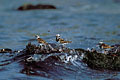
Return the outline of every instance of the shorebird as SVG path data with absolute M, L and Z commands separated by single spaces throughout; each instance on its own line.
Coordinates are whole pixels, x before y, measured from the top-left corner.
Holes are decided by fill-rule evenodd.
M 38 43 L 40 43 L 41 49 L 45 48 L 46 49 L 50 48 L 52 51 L 56 51 L 56 49 L 55 49 L 51 46 L 52 45 L 46 42 L 46 41 L 41 38 L 39 38 L 41 37 L 37 35 L 35 36 L 37 39 Z
M 62 44 L 67 44 L 73 42 L 71 41 L 66 41 L 60 37 L 60 34 L 56 34 L 56 41 Z
M 98 52 L 94 49 L 96 48 L 90 48 L 92 49 L 88 48 L 87 47 L 87 51 L 92 52 L 96 52 L 94 53 Z
M 103 42 L 99 42 L 99 44 L 98 44 L 101 50 L 102 49 L 108 49 L 115 48 L 111 46 L 106 44 Z
M 43 45 L 46 45 L 48 43 L 46 41 L 41 38 L 40 37 L 39 35 L 35 35 L 36 38 L 38 42 L 39 43 Z

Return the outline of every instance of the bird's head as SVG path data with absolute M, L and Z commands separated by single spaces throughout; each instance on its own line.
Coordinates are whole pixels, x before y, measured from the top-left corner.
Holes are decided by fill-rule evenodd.
M 101 41 L 102 42 L 97 43 L 100 45 L 105 43 Z
M 104 42 L 100 41 L 96 46 L 100 48 L 102 48 L 104 44 Z
M 35 36 L 37 39 L 41 37 L 39 35 L 35 35 Z
M 60 38 L 60 34 L 56 34 L 56 41 L 58 42 Z
M 56 37 L 60 37 L 60 34 L 56 34 Z

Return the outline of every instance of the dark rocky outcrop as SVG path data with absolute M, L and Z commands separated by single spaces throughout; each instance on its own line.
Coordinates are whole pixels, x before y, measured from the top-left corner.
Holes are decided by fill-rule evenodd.
M 39 54 L 43 53 L 46 54 L 46 53 L 48 54 L 51 53 L 49 54 L 54 53 L 58 53 L 56 54 L 63 53 L 67 53 L 68 55 L 72 55 L 75 54 L 79 56 L 82 56 L 80 55 L 84 54 L 83 61 L 83 62 L 87 64 L 88 66 L 89 67 L 93 69 L 102 70 L 113 70 L 120 71 L 120 53 L 119 49 L 118 52 L 116 53 L 112 52 L 109 54 L 100 53 L 95 51 L 96 52 L 92 52 L 79 48 L 80 49 L 76 49 L 73 51 L 76 51 L 71 54 L 70 51 L 71 50 L 73 49 L 65 48 L 63 48 L 63 51 L 60 51 L 56 49 L 58 51 L 53 52 L 55 51 L 48 51 L 48 53 L 47 53 L 46 49 L 44 52 L 44 48 L 42 51 L 39 47 L 38 49 L 36 45 L 36 48 L 34 45 L 30 44 L 28 44 L 26 48 L 27 53 L 32 53 Z M 57 55 L 56 59 L 57 58 L 61 57 Z M 36 52 L 36 50 L 39 51 L 40 49 L 40 52 Z M 119 47 L 117 48 L 118 50 L 119 48 Z
M 80 59 L 82 60 L 82 61 L 88 65 L 88 67 L 93 68 L 91 69 L 104 70 L 113 70 L 120 71 L 120 46 L 114 46 L 116 47 L 108 51 L 110 53 L 106 54 L 95 51 L 92 52 L 84 49 L 79 48 L 77 49 L 71 49 L 60 45 L 54 44 L 48 43 L 50 44 L 44 45 L 37 45 L 29 43 L 25 46 L 27 47 L 21 51 L 13 51 L 10 49 L 1 49 L 0 52 L 16 52 L 19 54 L 13 58 L 9 60 L 6 61 L 14 61 L 18 60 L 22 58 L 22 61 L 25 61 L 25 64 L 41 63 L 45 63 L 49 64 L 47 63 L 53 64 L 58 61 L 58 62 L 62 63 L 60 62 L 66 62 L 63 60 L 67 60 L 67 57 L 76 58 L 80 58 L 82 56 L 84 57 Z M 51 62 L 51 61 L 55 61 L 52 63 Z
M 4 49 L 0 49 L 0 53 L 11 53 L 12 51 L 12 49 L 6 48 Z
M 24 11 L 25 10 L 29 10 L 42 9 L 56 9 L 56 7 L 52 5 L 47 5 L 39 4 L 37 5 L 28 4 L 20 6 L 17 10 Z
M 116 54 L 120 54 L 119 53 L 107 54 L 108 55 L 101 53 L 88 52 L 87 54 L 86 52 L 84 59 L 83 57 L 83 61 L 91 68 L 93 69 L 104 70 L 102 69 L 111 70 L 115 70 L 120 71 L 120 56 Z

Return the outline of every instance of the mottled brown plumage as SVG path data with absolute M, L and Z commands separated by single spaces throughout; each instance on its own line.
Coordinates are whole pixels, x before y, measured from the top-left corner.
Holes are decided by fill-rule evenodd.
M 102 42 L 99 42 L 99 47 L 102 49 L 114 48 L 115 47 L 111 47 L 111 46 L 106 44 Z
M 56 36 L 56 41 L 62 44 L 65 44 L 73 42 L 71 41 L 65 41 L 64 39 L 60 38 L 60 35 L 58 33 Z
M 38 43 L 43 44 L 47 44 L 47 42 L 41 38 L 39 37 L 41 36 L 36 35 Z

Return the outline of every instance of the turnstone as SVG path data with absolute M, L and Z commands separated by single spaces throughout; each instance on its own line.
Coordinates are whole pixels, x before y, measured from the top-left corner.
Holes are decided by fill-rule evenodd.
M 46 46 L 47 42 L 46 41 L 39 37 L 41 36 L 37 35 L 35 36 L 37 39 L 38 43 L 43 44 L 45 44 Z
M 60 34 L 56 34 L 56 41 L 62 44 L 67 44 L 73 42 L 71 41 L 65 41 L 64 39 L 60 38 Z
M 101 50 L 102 49 L 109 49 L 114 48 L 112 46 L 108 45 L 103 42 L 99 42 L 99 44 L 98 44 Z
M 53 48 L 51 44 L 47 43 L 46 41 L 41 38 L 39 37 L 41 36 L 36 35 L 38 43 L 40 43 L 41 49 L 49 49 L 53 51 L 55 51 L 57 50 Z

